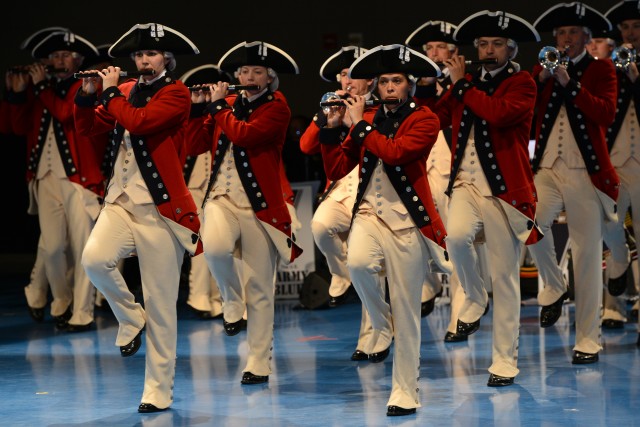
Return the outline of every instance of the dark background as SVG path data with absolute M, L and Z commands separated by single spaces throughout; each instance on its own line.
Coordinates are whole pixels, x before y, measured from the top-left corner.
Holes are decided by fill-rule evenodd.
M 21 42 L 35 31 L 48 26 L 66 27 L 97 45 L 113 42 L 137 23 L 158 22 L 184 34 L 199 47 L 201 55 L 177 57 L 176 76 L 205 63 L 215 64 L 228 49 L 243 41 L 261 40 L 275 45 L 290 54 L 298 64 L 301 74 L 294 76 L 280 75 L 280 89 L 288 99 L 293 114 L 311 118 L 316 111 L 322 94 L 336 88 L 337 84 L 324 82 L 318 75 L 320 65 L 343 45 L 356 44 L 369 48 L 383 44 L 402 43 L 417 27 L 430 20 L 443 20 L 458 24 L 469 15 L 481 10 L 503 10 L 533 22 L 548 8 L 558 3 L 550 0 L 461 2 L 443 1 L 379 1 L 307 2 L 290 0 L 266 2 L 245 1 L 241 2 L 124 2 L 95 0 L 76 1 L 6 1 L 1 10 L 2 22 L 0 33 L 3 49 L 0 61 L 0 69 L 33 62 L 30 53 L 18 49 Z M 0 139 L 3 154 L 0 161 L 0 178 L 4 184 L 1 220 L 4 225 L 0 240 L 0 254 L 4 260 L 0 268 L 28 272 L 39 234 L 37 218 L 26 215 L 27 199 L 25 176 L 25 145 L 23 140 L 3 135 Z M 553 42 L 550 34 L 542 34 L 542 42 L 521 44 L 516 62 L 529 71 L 536 62 L 540 48 Z M 618 1 L 596 0 L 586 3 L 604 13 Z M 117 60 L 122 69 L 133 70 L 133 64 L 128 60 Z M 465 48 L 460 52 L 472 59 L 476 56 L 473 49 Z M 28 255 L 26 262 L 20 262 L 20 254 Z

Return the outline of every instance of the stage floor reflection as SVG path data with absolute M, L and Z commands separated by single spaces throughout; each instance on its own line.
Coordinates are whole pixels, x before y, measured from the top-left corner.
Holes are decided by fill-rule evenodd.
M 391 381 L 392 361 L 390 356 L 384 363 L 354 362 L 349 359 L 357 340 L 361 306 L 357 302 L 330 309 L 313 311 L 300 309 L 295 301 L 277 301 L 273 369 L 268 385 L 244 386 L 240 383 L 246 355 L 246 331 L 234 337 L 225 336 L 221 320 L 200 321 L 182 306 L 179 311 L 178 355 L 173 404 L 168 412 L 146 415 L 136 413 L 143 386 L 145 344 L 133 358 L 123 359 L 114 343 L 117 325 L 110 312 L 97 312 L 96 330 L 73 334 L 56 331 L 48 314 L 44 324 L 35 324 L 28 315 L 20 291 L 5 297 L 1 303 L 0 370 L 1 425 L 22 426 L 379 426 L 392 425 L 453 426 L 640 426 L 637 412 L 640 405 L 640 350 L 636 346 L 636 324 L 630 323 L 620 330 L 603 330 L 604 349 L 597 364 L 578 366 L 570 364 L 574 337 L 572 305 L 565 305 L 562 318 L 554 327 L 543 330 L 538 325 L 538 306 L 523 306 L 519 356 L 520 373 L 513 386 L 497 389 L 486 387 L 491 356 L 492 310 L 481 320 L 481 329 L 465 343 L 443 343 L 450 308 L 439 304 L 431 315 L 422 320 L 421 374 L 420 389 L 422 407 L 412 416 L 392 418 L 385 416 Z

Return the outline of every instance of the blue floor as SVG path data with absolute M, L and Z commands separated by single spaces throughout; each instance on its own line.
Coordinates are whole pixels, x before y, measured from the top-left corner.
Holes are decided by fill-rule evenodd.
M 497 389 L 486 387 L 491 356 L 491 312 L 481 320 L 481 329 L 465 343 L 445 344 L 443 340 L 450 307 L 440 304 L 422 323 L 421 407 L 414 416 L 392 418 L 384 416 L 390 390 L 392 359 L 379 364 L 349 361 L 357 339 L 360 315 L 360 303 L 347 304 L 333 309 L 313 311 L 296 309 L 296 302 L 277 302 L 273 370 L 268 385 L 240 386 L 246 351 L 246 331 L 232 338 L 224 334 L 221 320 L 198 320 L 181 305 L 179 316 L 178 358 L 174 393 L 175 401 L 168 412 L 147 415 L 137 414 L 144 376 L 144 345 L 136 356 L 123 360 L 114 344 L 118 324 L 109 312 L 97 312 L 97 330 L 74 334 L 56 332 L 50 318 L 40 325 L 33 322 L 26 312 L 20 287 L 4 293 L 0 305 L 0 426 L 398 426 L 640 426 L 640 349 L 636 348 L 637 330 L 632 322 L 619 331 L 603 330 L 604 349 L 597 364 L 581 366 L 571 365 L 573 306 L 565 305 L 562 318 L 554 327 L 542 331 L 538 325 L 538 306 L 524 306 L 522 312 L 519 366 L 521 372 L 513 386 Z

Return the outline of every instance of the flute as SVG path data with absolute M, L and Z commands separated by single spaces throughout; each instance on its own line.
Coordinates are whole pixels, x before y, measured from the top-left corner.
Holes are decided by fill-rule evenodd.
M 246 90 L 250 91 L 257 90 L 261 90 L 259 85 L 228 85 L 228 91 L 235 91 Z M 196 85 L 188 87 L 191 92 L 195 92 L 200 90 L 204 90 L 212 86 L 212 84 L 204 84 L 202 85 Z
M 120 71 L 120 77 L 135 77 L 151 75 L 155 75 L 155 70 L 144 70 L 142 71 Z M 74 73 L 74 78 L 81 79 L 83 78 L 100 77 L 99 73 L 91 72 L 81 72 L 77 73 Z
M 495 64 L 499 61 L 495 58 L 490 58 L 492 59 L 476 60 L 465 60 L 465 65 L 478 65 L 491 64 Z M 440 67 L 444 67 L 447 65 L 446 64 L 442 62 L 438 62 L 435 64 Z
M 366 106 L 379 105 L 385 104 L 388 105 L 399 104 L 403 101 L 400 99 L 391 99 L 387 100 L 377 99 L 370 100 L 372 99 L 364 101 Z M 320 107 L 346 106 L 343 102 L 339 100 L 329 101 L 320 102 Z

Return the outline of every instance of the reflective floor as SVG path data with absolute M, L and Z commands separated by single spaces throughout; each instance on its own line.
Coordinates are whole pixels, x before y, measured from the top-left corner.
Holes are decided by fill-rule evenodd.
M 246 331 L 232 338 L 224 335 L 221 320 L 199 321 L 180 304 L 177 371 L 172 409 L 164 413 L 143 415 L 136 412 L 142 390 L 144 370 L 144 346 L 133 358 L 123 359 L 114 345 L 117 325 L 110 312 L 98 312 L 96 330 L 73 334 L 56 332 L 48 315 L 45 323 L 35 324 L 26 312 L 20 286 L 3 286 L 0 308 L 0 425 L 17 426 L 381 426 L 385 425 L 462 426 L 640 426 L 640 349 L 636 348 L 637 330 L 633 322 L 618 331 L 603 330 L 604 349 L 598 363 L 581 367 L 570 364 L 573 339 L 573 306 L 565 305 L 562 318 L 554 327 L 542 331 L 538 325 L 538 306 L 523 306 L 519 365 L 521 372 L 513 386 L 498 389 L 486 387 L 491 356 L 491 312 L 481 320 L 481 329 L 465 343 L 445 344 L 443 340 L 450 307 L 441 304 L 422 323 L 421 407 L 414 416 L 392 418 L 384 416 L 390 390 L 392 359 L 379 364 L 349 361 L 357 338 L 361 305 L 355 302 L 332 309 L 313 311 L 296 309 L 296 302 L 277 302 L 273 370 L 268 385 L 240 386 L 246 351 Z

